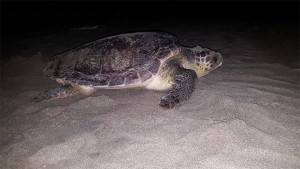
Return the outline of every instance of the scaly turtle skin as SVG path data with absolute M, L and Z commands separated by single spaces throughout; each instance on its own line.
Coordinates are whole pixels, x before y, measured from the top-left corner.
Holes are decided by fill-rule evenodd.
M 72 96 L 80 93 L 88 95 L 99 89 L 118 89 L 140 87 L 156 90 L 167 90 L 161 99 L 160 106 L 167 109 L 172 108 L 178 103 L 183 100 L 187 100 L 192 93 L 195 79 L 208 73 L 222 64 L 223 59 L 220 53 L 199 46 L 191 48 L 181 46 L 177 38 L 171 34 L 160 32 L 137 32 L 107 37 L 88 43 L 68 51 L 55 56 L 49 63 L 44 70 L 46 76 L 62 84 L 62 86 L 57 88 L 51 89 L 38 95 L 35 99 L 36 102 L 45 101 Z

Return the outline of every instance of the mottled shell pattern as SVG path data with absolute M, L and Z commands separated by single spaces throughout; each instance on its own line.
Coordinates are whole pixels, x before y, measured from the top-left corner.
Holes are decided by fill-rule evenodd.
M 137 33 L 122 34 L 101 39 L 91 42 L 55 56 L 51 62 L 47 66 L 44 70 L 46 76 L 56 80 L 62 83 L 70 83 L 87 86 L 118 86 L 122 85 L 124 86 L 132 84 L 142 83 L 153 77 L 157 74 L 160 67 L 165 59 L 171 57 L 180 53 L 180 46 L 179 42 L 175 36 L 166 33 L 158 32 L 139 32 Z

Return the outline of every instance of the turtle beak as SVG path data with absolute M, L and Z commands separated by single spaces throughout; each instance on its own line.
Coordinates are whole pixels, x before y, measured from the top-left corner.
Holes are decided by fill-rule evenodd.
M 213 61 L 217 66 L 221 66 L 223 62 L 223 57 L 221 53 L 215 53 L 217 54 L 213 57 Z

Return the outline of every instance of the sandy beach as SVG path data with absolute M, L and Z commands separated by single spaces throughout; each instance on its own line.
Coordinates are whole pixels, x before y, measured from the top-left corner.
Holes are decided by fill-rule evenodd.
M 101 90 L 88 97 L 82 95 L 50 102 L 34 103 L 31 99 L 43 91 L 59 85 L 55 81 L 45 78 L 42 71 L 48 60 L 56 54 L 83 43 L 114 33 L 130 32 L 138 29 L 128 28 L 120 30 L 106 25 L 81 25 L 91 29 L 77 28 L 61 34 L 54 34 L 24 39 L 14 44 L 23 48 L 9 51 L 9 59 L 3 60 L 1 71 L 0 168 L 7 169 L 70 169 L 151 169 L 246 169 L 300 169 L 300 81 L 299 42 L 295 36 L 298 30 L 290 27 L 266 27 L 254 26 L 246 28 L 232 27 L 221 25 L 183 25 L 168 23 L 155 23 L 139 28 L 139 30 L 157 29 L 172 33 L 178 37 L 182 44 L 191 46 L 198 45 L 220 51 L 225 58 L 222 66 L 196 81 L 196 87 L 191 98 L 172 110 L 163 110 L 158 106 L 162 92 L 141 89 Z

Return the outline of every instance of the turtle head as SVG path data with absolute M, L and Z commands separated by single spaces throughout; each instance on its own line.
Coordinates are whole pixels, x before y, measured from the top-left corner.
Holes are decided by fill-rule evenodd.
M 213 51 L 213 50 L 207 48 L 203 48 L 199 46 L 195 46 L 197 47 L 187 48 L 186 47 L 183 51 L 185 50 L 186 51 L 182 53 L 188 58 L 189 58 L 190 63 L 190 66 L 187 66 L 196 71 L 198 77 L 204 76 L 205 75 L 216 68 L 222 65 L 223 59 L 221 53 Z

